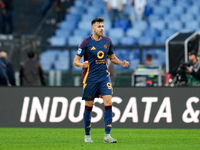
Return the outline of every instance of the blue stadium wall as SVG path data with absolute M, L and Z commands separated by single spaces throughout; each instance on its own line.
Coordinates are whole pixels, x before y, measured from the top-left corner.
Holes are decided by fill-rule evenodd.
M 200 95 L 199 88 L 114 88 L 113 103 L 113 127 L 116 128 L 200 128 L 199 118 L 200 110 Z M 55 128 L 83 128 L 83 120 L 84 102 L 81 98 L 82 92 L 82 88 L 49 87 L 45 88 L 40 88 L 4 87 L 0 87 L 0 127 L 12 127 Z M 104 108 L 103 105 L 103 100 L 99 98 L 100 99 L 95 99 L 95 106 L 93 107 L 92 120 L 92 128 L 104 128 L 103 117 Z

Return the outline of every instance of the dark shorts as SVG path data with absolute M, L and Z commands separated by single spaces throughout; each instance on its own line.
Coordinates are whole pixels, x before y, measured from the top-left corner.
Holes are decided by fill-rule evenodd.
M 83 90 L 83 95 L 82 99 L 87 101 L 91 101 L 95 99 L 96 98 L 98 98 L 105 95 L 113 95 L 113 90 L 111 82 L 109 78 L 108 78 L 105 80 L 100 82 L 94 83 L 87 83 L 87 84 Z

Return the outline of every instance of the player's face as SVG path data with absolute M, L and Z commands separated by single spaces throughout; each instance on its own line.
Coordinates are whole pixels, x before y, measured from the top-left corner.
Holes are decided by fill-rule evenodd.
M 93 30 L 94 34 L 98 35 L 96 36 L 102 37 L 104 34 L 104 23 L 102 22 L 96 22 L 93 27 Z

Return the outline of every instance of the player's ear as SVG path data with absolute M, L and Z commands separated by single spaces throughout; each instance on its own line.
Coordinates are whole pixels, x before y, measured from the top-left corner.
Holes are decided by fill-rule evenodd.
M 94 26 L 93 24 L 92 29 L 94 32 Z
M 95 24 L 92 25 L 92 29 L 94 32 L 95 28 Z

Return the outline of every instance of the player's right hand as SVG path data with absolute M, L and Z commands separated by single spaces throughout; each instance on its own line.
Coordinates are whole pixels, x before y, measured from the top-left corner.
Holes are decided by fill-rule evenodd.
M 87 62 L 86 60 L 84 63 L 83 61 L 83 65 L 82 68 L 88 68 L 89 64 L 88 60 Z

